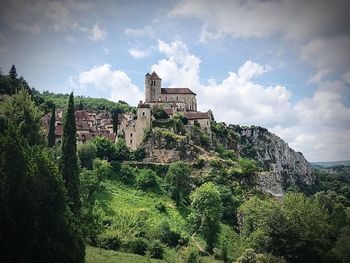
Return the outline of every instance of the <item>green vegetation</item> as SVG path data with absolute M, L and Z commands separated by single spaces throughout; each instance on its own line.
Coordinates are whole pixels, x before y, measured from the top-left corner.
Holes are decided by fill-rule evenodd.
M 45 146 L 41 131 L 41 127 L 37 117 L 38 112 L 26 91 L 20 91 L 7 101 L 6 109 L 12 111 L 5 115 L 6 126 L 0 135 L 0 174 L 0 207 L 1 211 L 0 222 L 0 258 L 1 262 L 84 262 L 84 243 L 81 237 L 79 227 L 74 224 L 75 221 L 67 206 L 64 185 L 56 165 L 50 157 L 50 152 Z
M 63 141 L 60 147 L 47 144 L 42 131 L 41 118 L 46 110 L 66 105 L 69 95 L 40 94 L 34 90 L 22 89 L 12 84 L 20 81 L 14 66 L 9 75 L 0 77 L 0 89 L 7 94 L 0 120 L 0 245 L 0 262 L 83 262 L 86 250 L 85 262 L 288 262 L 349 262 L 350 241 L 350 190 L 349 167 L 343 166 L 313 171 L 317 178 L 316 184 L 308 187 L 292 187 L 281 200 L 254 189 L 254 174 L 262 169 L 259 163 L 248 157 L 256 153 L 245 136 L 239 137 L 236 132 L 242 127 L 213 122 L 213 138 L 201 138 L 199 132 L 192 148 L 200 149 L 200 154 L 194 163 L 178 161 L 170 164 L 150 164 L 141 162 L 147 149 L 141 147 L 135 151 L 130 151 L 121 138 L 115 143 L 99 137 L 83 145 L 76 146 L 75 108 L 86 108 L 90 100 L 70 95 L 68 107 L 65 111 Z M 165 144 L 164 149 L 172 149 L 188 139 L 182 131 L 185 120 L 176 115 L 172 120 L 171 128 L 155 129 L 146 136 L 152 136 Z M 108 101 L 95 101 L 95 109 L 112 110 L 113 118 L 131 107 L 124 103 L 114 104 Z M 243 139 L 244 157 L 238 155 L 235 146 Z M 266 129 L 255 127 L 263 138 Z
M 185 199 L 189 196 L 190 190 L 190 182 L 191 184 L 190 175 L 190 170 L 186 164 L 180 161 L 173 163 L 169 168 L 166 176 L 165 179 L 167 186 L 167 190 L 172 198 L 175 200 L 177 205 L 179 205 L 180 201 L 183 200 L 187 200 Z
M 77 149 L 76 132 L 76 126 L 74 104 L 74 98 L 73 93 L 70 93 L 68 108 L 64 118 L 63 128 L 62 143 L 60 162 L 59 168 L 67 190 L 68 198 L 68 203 L 72 211 L 75 215 L 79 215 L 81 206 L 79 188 L 80 185 L 79 178 Z

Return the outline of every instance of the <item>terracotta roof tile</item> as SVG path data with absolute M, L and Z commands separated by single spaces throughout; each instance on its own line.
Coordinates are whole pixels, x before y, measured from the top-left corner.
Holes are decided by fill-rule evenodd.
M 203 119 L 210 119 L 209 113 L 207 112 L 185 112 L 184 115 L 188 120 Z
M 193 91 L 188 88 L 161 88 L 161 93 L 164 94 L 192 94 L 196 95 Z
M 156 72 L 154 70 L 151 75 L 151 78 L 149 79 L 154 80 L 160 80 L 160 79 Z

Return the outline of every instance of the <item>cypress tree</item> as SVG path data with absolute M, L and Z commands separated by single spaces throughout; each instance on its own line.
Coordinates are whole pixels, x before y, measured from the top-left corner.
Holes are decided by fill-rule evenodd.
M 68 107 L 65 116 L 63 126 L 62 146 L 60 162 L 60 170 L 67 190 L 68 198 L 68 203 L 71 210 L 75 215 L 79 215 L 81 205 L 80 200 L 80 195 L 79 190 L 80 184 L 79 180 L 78 161 L 76 139 L 76 124 L 75 120 L 74 99 L 73 93 L 71 93 L 69 99 Z
M 11 79 L 16 79 L 17 77 L 17 72 L 16 68 L 14 64 L 13 63 L 10 69 L 9 74 L 9 75 Z
M 56 123 L 55 116 L 55 106 L 53 105 L 52 111 L 52 115 L 50 119 L 49 129 L 48 138 L 48 145 L 49 147 L 53 147 L 55 144 L 55 121 Z

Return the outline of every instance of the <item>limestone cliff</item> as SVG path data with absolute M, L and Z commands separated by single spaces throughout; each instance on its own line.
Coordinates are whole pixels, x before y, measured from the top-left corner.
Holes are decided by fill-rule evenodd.
M 240 156 L 256 160 L 262 165 L 265 171 L 257 174 L 255 179 L 258 187 L 262 190 L 270 193 L 276 196 L 282 196 L 284 190 L 293 185 L 309 185 L 313 183 L 314 179 L 311 172 L 311 166 L 301 152 L 296 152 L 288 146 L 289 145 L 280 138 L 266 129 L 265 128 L 252 126 L 250 127 L 246 127 L 231 125 L 230 128 L 236 132 L 240 137 L 239 152 Z
M 290 186 L 296 185 L 300 186 L 313 184 L 314 179 L 311 173 L 311 166 L 300 152 L 296 152 L 289 147 L 287 143 L 277 136 L 264 128 L 255 126 L 247 127 L 235 125 L 230 125 L 218 124 L 213 126 L 212 133 L 212 142 L 207 147 L 203 148 L 193 136 L 185 136 L 177 135 L 165 129 L 161 129 L 157 128 L 150 132 L 143 144 L 146 150 L 146 155 L 145 162 L 162 163 L 171 163 L 178 160 L 189 162 L 195 161 L 199 156 L 203 157 L 220 158 L 215 149 L 219 144 L 226 148 L 235 152 L 237 157 L 252 159 L 256 160 L 264 170 L 254 175 L 254 181 L 258 189 L 276 196 L 282 196 L 285 190 Z

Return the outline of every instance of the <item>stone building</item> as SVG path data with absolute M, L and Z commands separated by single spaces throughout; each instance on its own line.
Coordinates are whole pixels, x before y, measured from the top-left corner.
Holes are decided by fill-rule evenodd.
M 140 146 L 143 140 L 145 129 L 151 129 L 153 117 L 150 110 L 154 107 L 161 107 L 171 117 L 176 114 L 182 115 L 188 119 L 188 126 L 194 125 L 198 125 L 202 131 L 206 132 L 209 136 L 211 133 L 211 125 L 212 115 L 210 111 L 206 112 L 201 112 L 197 111 L 197 104 L 196 95 L 190 88 L 161 88 L 161 80 L 155 71 L 151 74 L 147 73 L 145 76 L 145 102 L 140 101 L 137 111 L 137 116 L 134 116 L 132 113 L 124 114 L 118 129 L 118 135 L 123 135 L 127 146 L 134 150 Z

